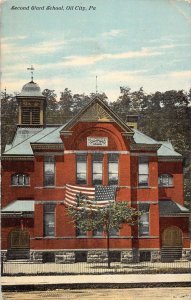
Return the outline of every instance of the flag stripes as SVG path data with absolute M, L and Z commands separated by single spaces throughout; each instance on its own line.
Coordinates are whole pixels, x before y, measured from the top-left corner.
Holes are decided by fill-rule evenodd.
M 78 186 L 67 184 L 66 185 L 65 204 L 68 206 L 73 206 L 78 207 L 79 205 L 78 201 L 79 195 L 81 195 L 80 200 L 83 205 L 87 210 L 91 209 L 102 208 L 107 206 L 112 202 L 115 200 L 115 196 L 116 188 L 115 186 L 98 186 L 92 187 Z

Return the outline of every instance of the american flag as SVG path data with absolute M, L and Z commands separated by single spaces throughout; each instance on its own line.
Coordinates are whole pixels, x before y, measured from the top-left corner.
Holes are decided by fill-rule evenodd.
M 74 206 L 78 207 L 79 205 L 78 201 L 79 197 L 80 199 L 87 209 L 90 209 L 90 207 L 94 209 L 98 208 L 107 207 L 110 203 L 115 201 L 116 187 L 117 186 L 98 186 L 92 187 L 78 186 L 67 184 L 66 185 L 65 204 L 68 206 Z

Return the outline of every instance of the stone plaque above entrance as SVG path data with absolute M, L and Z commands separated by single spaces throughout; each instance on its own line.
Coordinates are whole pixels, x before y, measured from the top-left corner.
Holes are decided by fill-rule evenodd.
M 106 137 L 87 137 L 87 146 L 90 147 L 107 147 L 108 145 L 108 138 Z

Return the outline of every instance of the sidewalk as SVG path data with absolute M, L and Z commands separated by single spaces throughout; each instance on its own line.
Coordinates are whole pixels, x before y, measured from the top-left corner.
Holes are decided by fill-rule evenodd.
M 45 276 L 36 276 L 2 277 L 1 279 L 2 291 L 37 290 L 42 290 L 60 288 L 74 289 L 87 288 L 125 288 L 152 287 L 177 286 L 186 287 L 191 286 L 191 274 L 124 274 L 110 274 L 106 275 L 85 275 Z

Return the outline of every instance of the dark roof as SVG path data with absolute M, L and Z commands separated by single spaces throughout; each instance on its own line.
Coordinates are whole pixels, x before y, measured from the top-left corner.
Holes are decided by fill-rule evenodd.
M 185 207 L 169 199 L 159 200 L 159 206 L 160 216 L 169 215 L 173 215 L 185 213 L 189 213 L 189 210 Z

